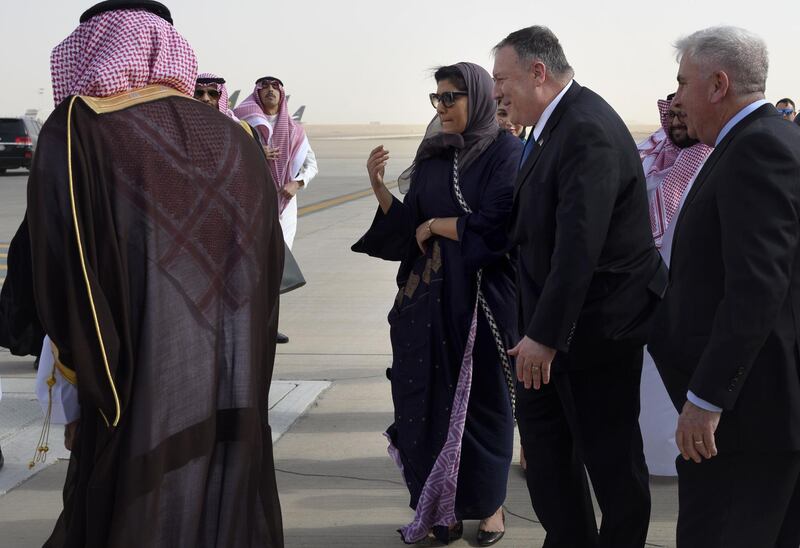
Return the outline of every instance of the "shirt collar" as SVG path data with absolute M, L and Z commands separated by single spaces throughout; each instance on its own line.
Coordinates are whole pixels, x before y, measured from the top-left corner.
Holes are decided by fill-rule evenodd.
M 572 78 L 565 87 L 561 91 L 548 105 L 535 125 L 535 127 L 531 135 L 532 141 L 538 141 L 539 138 L 546 124 L 553 112 L 560 102 L 571 86 L 574 80 Z
M 724 125 L 717 137 L 715 144 L 715 148 L 733 128 L 733 127 L 750 114 L 762 106 L 769 103 L 766 99 L 761 99 L 753 102 L 743 108 Z

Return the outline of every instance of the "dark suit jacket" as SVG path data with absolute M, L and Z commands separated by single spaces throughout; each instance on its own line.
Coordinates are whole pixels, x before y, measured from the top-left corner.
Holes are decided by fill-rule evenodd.
M 734 126 L 709 157 L 689 193 L 677 222 L 672 254 L 669 290 L 655 318 L 649 347 L 676 407 L 682 408 L 689 388 L 699 397 L 724 409 L 717 435 L 719 450 L 800 450 L 800 362 L 798 354 L 800 323 L 800 127 L 785 122 L 771 105 L 764 105 Z
M 521 332 L 538 342 L 561 351 L 557 359 L 573 367 L 581 349 L 594 349 L 610 340 L 643 344 L 647 333 L 646 325 L 655 303 L 666 285 L 666 270 L 654 245 L 650 227 L 644 174 L 634 141 L 627 128 L 613 109 L 597 94 L 574 81 L 545 125 L 535 148 L 522 166 L 517 180 L 511 220 L 511 239 L 518 245 L 519 261 L 518 288 Z

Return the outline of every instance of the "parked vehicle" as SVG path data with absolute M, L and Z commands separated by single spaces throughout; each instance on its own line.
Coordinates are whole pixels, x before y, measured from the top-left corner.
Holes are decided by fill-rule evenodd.
M 4 173 L 8 169 L 25 168 L 30 169 L 31 163 L 41 127 L 41 123 L 32 118 L 24 117 L 0 118 L 0 173 Z

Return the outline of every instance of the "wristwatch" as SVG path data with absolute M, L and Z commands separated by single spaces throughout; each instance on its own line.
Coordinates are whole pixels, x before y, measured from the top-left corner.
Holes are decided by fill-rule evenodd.
M 435 221 L 439 219 L 437 218 L 432 218 L 427 221 L 426 226 L 427 230 L 432 234 L 432 226 Z

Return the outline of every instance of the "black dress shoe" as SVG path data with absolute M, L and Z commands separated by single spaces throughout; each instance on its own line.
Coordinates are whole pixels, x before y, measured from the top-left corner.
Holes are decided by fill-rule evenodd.
M 430 539 L 446 545 L 463 537 L 463 522 L 459 521 L 451 528 L 444 526 L 434 526 L 428 538 Z
M 276 343 L 279 344 L 285 344 L 289 342 L 289 337 L 279 332 L 277 334 Z
M 487 531 L 480 529 L 480 525 L 479 527 L 476 539 L 479 546 L 484 547 L 492 546 L 498 542 L 503 538 L 505 531 Z M 505 526 L 505 515 L 503 511 L 502 516 L 503 523 Z
M 448 530 L 448 541 L 451 542 L 458 540 L 463 537 L 463 521 L 458 521 L 453 528 Z
M 4 464 L 4 458 L 2 453 L 2 449 L 0 447 L 0 468 L 1 470 Z

